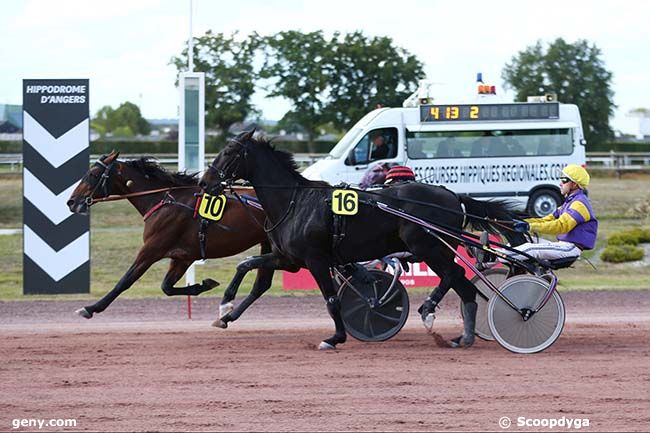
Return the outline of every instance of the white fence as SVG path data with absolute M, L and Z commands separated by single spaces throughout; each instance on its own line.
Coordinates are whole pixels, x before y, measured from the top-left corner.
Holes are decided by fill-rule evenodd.
M 22 154 L 17 153 L 15 154 L 0 154 L 0 166 L 10 166 L 11 170 L 22 170 Z M 312 164 L 316 161 L 325 157 L 327 154 L 314 154 L 301 153 L 297 154 L 294 154 L 294 158 L 299 165 L 304 166 Z M 178 162 L 178 156 L 171 154 L 153 154 L 151 155 L 146 155 L 157 159 L 161 164 L 169 166 L 177 166 Z M 125 160 L 138 158 L 143 155 L 136 154 L 125 154 L 120 156 L 120 158 Z M 216 156 L 216 154 L 206 154 L 206 165 L 212 162 Z M 90 161 L 91 163 L 97 160 L 102 155 L 90 155 Z
M 635 170 L 647 168 L 650 168 L 650 153 L 636 152 L 619 152 L 612 151 L 608 152 L 591 152 L 587 153 L 587 164 L 590 169 L 619 170 L 617 171 L 628 170 Z
M 586 157 L 587 163 L 590 169 L 613 170 L 622 171 L 629 170 L 650 169 L 650 153 L 630 152 L 588 152 Z M 4 166 L 9 165 L 12 170 L 22 170 L 22 154 L 17 154 L 0 154 L 0 165 Z M 299 165 L 304 166 L 309 165 L 320 159 L 324 158 L 327 154 L 314 154 L 300 153 L 293 156 Z M 176 166 L 178 162 L 177 156 L 172 154 L 160 154 L 158 155 L 149 155 L 158 159 L 161 164 L 172 166 Z M 206 154 L 206 162 L 209 163 L 216 157 L 216 154 Z M 140 155 L 121 155 L 121 159 L 129 159 L 141 157 Z M 101 155 L 91 155 L 90 161 L 96 161 Z

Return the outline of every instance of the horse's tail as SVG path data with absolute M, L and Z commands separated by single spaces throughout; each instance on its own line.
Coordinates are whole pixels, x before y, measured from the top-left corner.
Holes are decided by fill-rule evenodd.
M 521 219 L 526 217 L 526 213 L 516 210 L 517 204 L 511 201 L 505 200 L 491 200 L 487 201 L 477 200 L 467 196 L 461 196 L 460 199 L 465 208 L 468 223 L 473 230 L 486 231 L 496 234 L 502 234 L 512 242 L 514 241 L 518 244 L 525 242 L 525 238 L 521 233 L 517 233 L 512 230 L 510 223 L 515 219 Z

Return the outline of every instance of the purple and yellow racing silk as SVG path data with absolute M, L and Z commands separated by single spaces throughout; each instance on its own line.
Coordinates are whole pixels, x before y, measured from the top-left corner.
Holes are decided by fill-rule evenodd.
M 554 212 L 542 218 L 537 218 L 525 219 L 530 225 L 530 230 L 541 233 L 557 235 L 557 240 L 562 241 L 570 242 L 583 249 L 592 249 L 596 241 L 598 227 L 598 223 L 592 207 L 582 188 L 566 198 L 565 202 Z

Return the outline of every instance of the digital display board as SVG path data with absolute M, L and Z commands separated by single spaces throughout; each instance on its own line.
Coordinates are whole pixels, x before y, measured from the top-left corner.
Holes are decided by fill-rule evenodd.
M 420 122 L 481 121 L 527 120 L 559 119 L 559 103 L 555 102 L 550 103 L 522 103 L 500 104 L 473 104 L 451 105 L 426 105 L 420 106 Z

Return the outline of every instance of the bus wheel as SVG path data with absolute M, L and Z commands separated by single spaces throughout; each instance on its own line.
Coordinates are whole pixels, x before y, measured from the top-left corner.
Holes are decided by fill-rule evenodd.
M 527 209 L 529 214 L 535 217 L 543 217 L 551 213 L 557 209 L 562 202 L 562 196 L 557 192 L 550 189 L 541 189 L 534 192 L 531 196 L 529 200 Z

